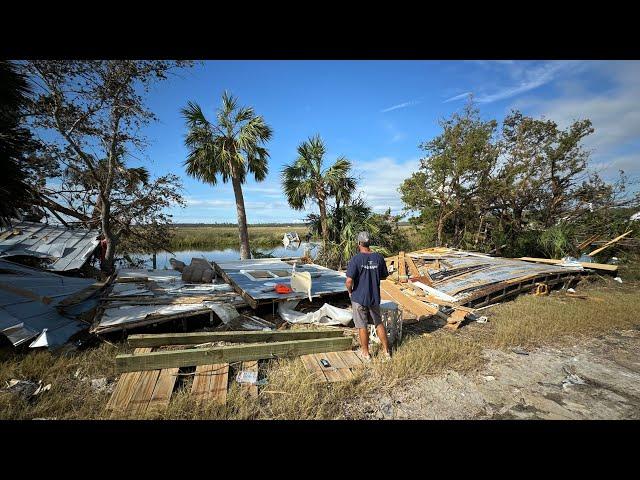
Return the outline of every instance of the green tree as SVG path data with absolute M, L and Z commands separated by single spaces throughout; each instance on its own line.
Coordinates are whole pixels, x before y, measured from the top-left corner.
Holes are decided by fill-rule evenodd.
M 236 98 L 224 91 L 222 98 L 222 105 L 216 112 L 215 122 L 210 122 L 205 116 L 200 106 L 190 101 L 182 111 L 188 130 L 185 142 L 189 152 L 185 165 L 189 175 L 211 185 L 216 185 L 219 176 L 225 184 L 231 180 L 235 197 L 238 221 L 241 259 L 247 259 L 251 256 L 248 233 L 247 219 L 242 187 L 248 173 L 253 174 L 256 181 L 263 181 L 268 173 L 268 152 L 264 145 L 272 136 L 272 130 L 265 122 L 262 116 L 256 115 L 252 107 L 240 107 Z
M 420 144 L 419 148 L 427 154 L 421 161 L 420 170 L 404 181 L 400 188 L 402 199 L 408 210 L 417 212 L 424 217 L 431 217 L 435 218 L 436 242 L 438 246 L 444 243 L 447 223 L 451 226 L 451 240 L 458 244 L 466 229 L 464 209 L 476 209 L 476 197 L 483 189 L 498 158 L 498 147 L 493 139 L 497 126 L 496 120 L 482 121 L 478 110 L 471 101 L 464 107 L 463 113 L 454 113 L 451 117 L 440 122 L 443 132 L 430 141 Z
M 330 198 L 334 197 L 343 202 L 350 197 L 350 193 L 355 189 L 355 181 L 350 175 L 351 163 L 347 158 L 341 156 L 329 167 L 325 169 L 323 164 L 326 148 L 320 136 L 316 135 L 301 143 L 298 147 L 298 157 L 292 164 L 285 166 L 281 173 L 281 180 L 284 192 L 291 207 L 297 210 L 302 210 L 311 201 L 315 201 L 319 208 L 323 244 L 325 248 L 330 238 L 329 227 L 327 217 L 327 203 Z
M 179 184 L 175 176 L 163 176 L 152 184 L 147 176 L 136 175 L 128 166 L 129 162 L 143 152 L 148 143 L 140 131 L 156 118 L 145 104 L 144 96 L 155 83 L 166 79 L 170 72 L 178 68 L 191 65 L 191 62 L 116 60 L 33 60 L 21 64 L 34 84 L 34 97 L 30 105 L 30 124 L 40 136 L 40 153 L 58 167 L 60 177 L 59 188 L 48 188 L 42 204 L 54 212 L 58 211 L 88 224 L 98 224 L 107 244 L 105 258 L 101 265 L 102 270 L 110 274 L 114 268 L 114 258 L 118 243 L 131 233 L 131 221 L 141 227 L 145 222 L 165 222 L 169 217 L 158 212 L 153 204 L 154 199 L 162 203 L 163 198 L 178 199 Z M 147 243 L 158 248 L 153 237 L 147 237 Z M 136 216 L 129 218 L 130 212 L 138 212 Z M 126 199 L 119 196 L 126 191 Z M 60 205 L 61 201 L 67 202 L 68 206 Z

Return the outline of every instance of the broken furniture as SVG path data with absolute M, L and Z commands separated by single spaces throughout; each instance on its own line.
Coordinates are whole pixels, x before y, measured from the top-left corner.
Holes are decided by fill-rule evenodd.
M 8 259 L 15 257 L 33 257 L 47 261 L 46 269 L 59 272 L 80 269 L 91 257 L 99 244 L 98 231 L 81 228 L 71 228 L 60 225 L 51 225 L 33 222 L 14 222 L 12 227 L 0 229 L 0 257 Z

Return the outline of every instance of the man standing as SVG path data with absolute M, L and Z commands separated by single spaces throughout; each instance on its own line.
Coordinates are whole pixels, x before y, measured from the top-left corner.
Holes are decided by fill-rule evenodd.
M 358 330 L 362 356 L 366 361 L 370 361 L 370 357 L 368 345 L 369 339 L 367 324 L 372 322 L 375 326 L 377 334 L 383 346 L 385 359 L 390 358 L 386 328 L 382 322 L 380 307 L 380 281 L 389 277 L 385 261 L 381 255 L 370 250 L 370 240 L 368 232 L 360 232 L 357 237 L 359 253 L 352 257 L 348 264 L 346 286 L 352 302 L 353 317 L 355 325 Z

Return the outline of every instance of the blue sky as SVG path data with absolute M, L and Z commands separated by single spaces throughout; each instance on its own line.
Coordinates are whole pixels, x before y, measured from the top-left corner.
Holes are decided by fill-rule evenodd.
M 183 142 L 186 129 L 179 110 L 190 100 L 199 103 L 208 117 L 212 118 L 225 88 L 239 98 L 240 104 L 253 106 L 275 131 L 268 145 L 270 156 L 269 175 L 263 183 L 249 181 L 244 188 L 249 223 L 302 221 L 307 212 L 290 210 L 281 192 L 278 175 L 284 164 L 293 162 L 299 142 L 318 132 L 326 142 L 329 163 L 342 154 L 353 161 L 362 192 L 376 212 L 381 212 L 390 206 L 395 214 L 403 209 L 397 189 L 402 180 L 418 169 L 420 151 L 417 145 L 439 134 L 438 120 L 461 108 L 469 92 L 473 93 L 483 117 L 501 120 L 513 107 L 522 110 L 525 114 L 553 119 L 563 127 L 575 119 L 590 118 L 596 131 L 584 143 L 592 152 L 592 168 L 612 179 L 620 168 L 637 179 L 640 175 L 640 61 L 477 61 L 208 61 L 200 63 L 157 85 L 148 96 L 148 104 L 160 119 L 145 131 L 151 145 L 147 150 L 148 166 L 153 174 L 175 173 L 183 179 L 187 208 L 172 210 L 175 222 L 236 222 L 235 204 L 231 186 L 220 183 L 214 187 L 187 177 L 183 165 L 187 152 Z

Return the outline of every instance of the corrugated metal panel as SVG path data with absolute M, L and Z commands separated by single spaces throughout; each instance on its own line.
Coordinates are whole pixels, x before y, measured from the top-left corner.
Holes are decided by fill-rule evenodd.
M 62 226 L 28 222 L 15 223 L 11 228 L 0 229 L 0 257 L 22 256 L 23 255 L 48 259 L 52 262 L 45 268 L 54 271 L 66 271 L 81 268 L 86 262 L 99 244 L 97 237 L 99 231 L 80 228 L 72 229 Z
M 7 336 L 15 347 L 39 335 L 46 329 L 47 333 L 46 339 L 38 339 L 40 344 L 46 343 L 47 346 L 55 346 L 63 344 L 72 335 L 80 330 L 88 328 L 88 324 L 63 315 L 55 308 L 57 304 L 69 296 L 81 291 L 94 284 L 94 280 L 79 278 L 70 278 L 34 269 L 0 259 L 0 283 L 8 286 L 15 291 L 5 288 L 0 288 L 0 332 Z M 47 303 L 28 296 L 30 294 L 51 302 Z M 21 289 L 25 294 L 18 293 Z

